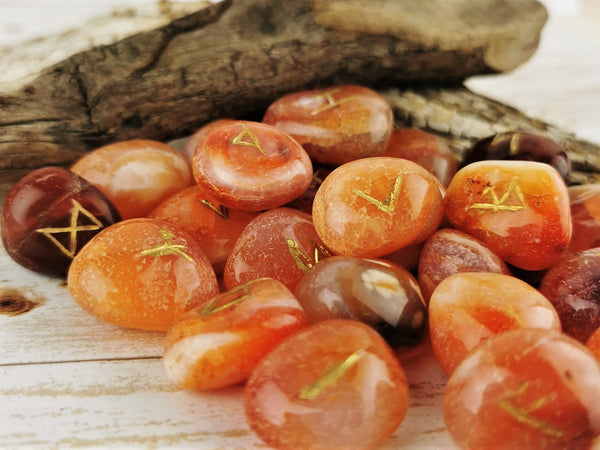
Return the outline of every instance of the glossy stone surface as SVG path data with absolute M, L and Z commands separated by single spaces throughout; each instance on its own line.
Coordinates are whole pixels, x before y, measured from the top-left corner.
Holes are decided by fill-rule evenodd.
M 402 158 L 412 161 L 420 165 L 435 176 L 445 188 L 447 187 L 457 170 L 457 163 L 447 144 L 442 138 L 427 132 L 418 129 L 402 128 L 395 128 L 392 132 L 391 136 L 385 151 L 381 156 L 388 156 Z
M 390 136 L 393 124 L 392 108 L 384 98 L 372 90 L 361 86 L 345 85 L 293 93 L 282 97 L 269 106 L 263 118 L 263 122 L 276 126 L 296 139 L 305 149 L 313 161 L 330 165 L 339 165 L 356 159 L 382 155 Z
M 600 363 L 600 326 L 592 333 L 585 343 L 586 348 L 594 355 Z
M 564 332 L 584 343 L 589 337 L 600 325 L 600 248 L 594 248 L 566 257 L 547 271 L 542 280 L 539 289 L 555 307 L 559 315 Z
M 264 278 L 251 281 L 221 294 L 189 311 L 178 319 L 166 336 L 163 358 L 163 364 L 168 378 L 180 388 L 198 390 L 218 389 L 245 381 L 253 368 L 274 346 L 293 333 L 307 325 L 306 317 L 294 295 L 282 284 L 272 279 Z
M 250 427 L 267 445 L 277 448 L 351 448 L 358 449 L 377 448 L 391 436 L 403 420 L 407 410 L 409 393 L 405 375 L 395 355 L 376 332 L 368 326 L 356 321 L 342 320 L 329 320 L 307 327 L 284 341 L 258 363 L 249 378 L 245 388 L 245 412 Z
M 573 253 L 597 247 L 600 247 L 600 183 L 574 186 L 569 186 L 568 189 L 570 199 L 573 230 L 569 250 L 569 252 Z
M 557 170 L 567 184 L 570 177 L 571 166 L 569 158 L 564 148 L 548 137 L 537 134 L 514 131 L 512 132 L 500 133 L 477 141 L 470 150 L 465 153 L 460 167 L 463 167 L 471 163 L 483 160 L 508 160 L 533 161 L 545 163 Z
M 443 217 L 443 202 L 438 180 L 418 164 L 400 158 L 382 157 L 360 159 L 347 163 L 335 169 L 323 182 L 315 197 L 313 205 L 313 220 L 318 234 L 328 248 L 341 255 L 365 257 L 381 257 L 407 246 L 423 241 L 436 230 Z
M 206 188 L 215 199 L 230 208 L 249 211 L 260 211 L 281 206 L 299 197 L 310 186 L 313 174 L 311 161 L 304 149 L 291 137 L 277 128 L 266 124 L 247 121 L 229 121 L 215 128 L 206 135 L 201 145 L 196 148 L 192 164 L 194 177 L 197 183 Z
M 181 153 L 191 166 L 193 162 L 193 156 L 198 145 L 201 144 L 209 132 L 213 131 L 215 128 L 234 119 L 224 118 L 212 121 L 206 124 L 200 128 L 189 137 L 185 142 L 181 151 Z
M 566 335 L 555 331 L 534 329 L 519 329 L 492 336 L 473 351 L 457 368 L 448 381 L 444 396 L 443 407 L 446 429 L 460 448 L 503 449 L 582 449 L 589 448 L 591 441 L 600 431 L 600 366 L 593 356 L 583 345 Z
M 94 236 L 101 230 L 121 219 L 117 209 L 103 193 L 84 179 L 69 170 L 57 167 L 48 167 L 33 171 L 24 177 L 11 188 L 5 200 L 2 212 L 2 241 L 9 256 L 23 267 L 41 273 L 65 277 L 74 255 Z
M 330 167 L 313 164 L 313 177 L 310 185 L 305 192 L 300 195 L 300 196 L 283 206 L 293 208 L 308 214 L 312 214 L 312 210 L 315 196 L 325 178 L 330 174 L 333 169 Z
M 427 329 L 427 311 L 416 280 L 408 271 L 399 266 L 383 261 L 344 256 L 333 256 L 320 262 L 304 275 L 298 284 L 294 292 L 311 323 L 332 319 L 351 319 L 360 321 L 373 327 L 386 341 L 393 348 L 398 350 L 414 347 L 422 341 Z
M 257 278 L 268 277 L 273 278 L 281 282 L 293 292 L 304 273 L 310 270 L 318 261 L 330 256 L 330 252 L 318 237 L 310 216 L 297 210 L 283 207 L 264 212 L 250 222 L 240 236 L 226 262 L 223 277 L 225 285 L 228 289 Z
M 224 269 L 225 263 L 235 244 L 246 225 L 260 213 L 240 211 L 226 207 L 214 199 L 203 187 L 197 185 L 185 189 L 175 194 L 163 202 L 147 216 L 170 221 L 186 231 L 196 239 L 211 262 L 217 274 L 221 274 Z
M 445 228 L 436 231 L 427 239 L 421 251 L 418 266 L 418 281 L 424 298 L 427 303 L 432 293 L 439 283 L 450 275 L 461 272 L 487 272 L 511 274 L 510 270 L 499 256 L 495 254 L 481 241 L 465 233 L 454 229 Z
M 535 289 L 526 283 L 509 275 L 493 273 L 473 273 L 456 273 L 443 280 L 434 291 L 430 299 L 429 308 L 429 327 L 431 344 L 438 363 L 446 374 L 450 375 L 467 354 L 489 337 L 499 333 L 518 328 L 535 328 L 561 330 L 559 317 L 551 303 Z
M 73 260 L 68 275 L 68 288 L 72 297 L 80 307 L 98 319 L 120 326 L 159 331 L 167 331 L 177 318 L 187 311 L 217 295 L 219 291 L 215 272 L 199 244 L 188 234 L 170 222 L 147 218 L 125 220 L 103 230 L 80 251 Z
M 471 164 L 458 171 L 448 188 L 445 202 L 447 219 L 454 227 L 483 241 L 489 248 L 506 262 L 525 270 L 543 270 L 555 264 L 567 250 L 571 236 L 571 226 L 570 203 L 566 186 L 556 170 L 544 163 L 525 161 L 484 161 Z
M 72 171 L 83 177 L 99 188 L 115 205 L 124 219 L 145 216 L 168 197 L 190 185 L 193 181 L 190 167 L 183 156 L 170 146 L 157 141 L 138 139 L 113 143 L 90 152 L 84 156 L 71 167 Z

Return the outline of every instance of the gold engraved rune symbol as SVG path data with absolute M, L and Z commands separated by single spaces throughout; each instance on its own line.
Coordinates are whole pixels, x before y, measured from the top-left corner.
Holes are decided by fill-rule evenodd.
M 333 94 L 339 91 L 339 89 L 332 89 L 334 90 L 327 91 L 317 95 L 316 97 L 325 99 L 327 103 L 323 106 L 312 111 L 310 115 L 316 115 L 328 110 L 336 107 L 353 100 L 357 97 L 351 96 L 343 98 L 336 100 L 333 98 Z
M 202 310 L 200 314 L 201 317 L 205 317 L 230 308 L 242 302 L 250 296 L 249 286 L 258 280 L 252 280 L 252 281 L 242 284 L 223 295 L 234 296 L 234 299 L 217 307 L 218 300 L 222 300 L 223 296 L 217 296 L 210 300 Z M 242 291 L 242 295 L 238 296 L 240 291 Z
M 172 232 L 166 229 L 162 228 L 160 231 L 161 238 L 164 240 L 164 243 L 158 246 L 142 251 L 138 254 L 141 256 L 150 256 L 155 257 L 169 255 L 178 255 L 183 257 L 189 261 L 194 262 L 193 258 L 186 253 L 187 247 L 181 244 L 175 244 L 171 243 L 171 240 L 174 236 Z
M 242 130 L 237 136 L 232 139 L 231 144 L 256 148 L 262 155 L 267 155 L 261 146 L 260 142 L 256 136 L 245 124 L 241 124 Z
M 328 250 L 323 246 L 319 244 L 315 245 L 312 259 L 302 247 L 298 243 L 298 242 L 290 238 L 286 238 L 287 247 L 290 254 L 294 260 L 298 268 L 303 272 L 307 272 L 315 266 L 319 261 L 321 259 L 331 256 Z
M 44 234 L 52 243 L 56 245 L 59 250 L 68 257 L 72 259 L 74 257 L 77 247 L 77 233 L 80 231 L 94 231 L 104 227 L 101 221 L 88 211 L 78 202 L 74 199 L 71 199 L 72 207 L 70 213 L 70 222 L 68 227 L 51 227 L 36 229 L 36 232 Z M 67 249 L 53 234 L 69 233 L 69 245 Z M 79 216 L 81 214 L 88 218 L 93 223 L 86 225 L 78 225 Z
M 486 187 L 483 191 L 481 196 L 482 198 L 488 195 L 491 199 L 491 203 L 475 203 L 468 207 L 467 209 L 489 210 L 493 212 L 504 211 L 516 211 L 525 209 L 525 203 L 524 196 L 519 186 L 514 179 L 509 185 L 503 195 L 499 198 L 492 186 Z M 517 199 L 519 204 L 511 204 L 509 205 L 505 204 L 511 195 L 511 194 Z
M 400 190 L 402 182 L 402 175 L 399 174 L 396 178 L 392 190 L 384 200 L 379 200 L 364 192 L 354 188 L 351 192 L 376 206 L 379 209 L 384 212 L 393 212 L 396 207 L 396 203 Z
M 228 209 L 223 205 L 220 205 L 219 208 L 215 207 L 209 200 L 203 199 L 199 199 L 198 201 L 204 206 L 210 210 L 212 211 L 223 219 L 228 219 L 229 217 Z

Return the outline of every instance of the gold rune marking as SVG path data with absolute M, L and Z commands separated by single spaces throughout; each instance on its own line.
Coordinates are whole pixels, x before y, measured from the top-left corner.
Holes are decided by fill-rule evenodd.
M 382 201 L 375 198 L 364 192 L 357 189 L 353 189 L 352 192 L 353 193 L 376 206 L 379 209 L 384 212 L 393 212 L 396 207 L 396 202 L 398 195 L 400 191 L 402 180 L 402 175 L 399 174 L 396 178 L 392 189 L 388 196 Z
M 529 382 L 525 381 L 511 394 L 507 397 L 498 401 L 498 406 L 518 422 L 537 429 L 544 434 L 557 438 L 562 438 L 564 435 L 564 431 L 558 427 L 539 418 L 532 415 L 531 413 L 543 406 L 548 402 L 548 396 L 542 397 L 532 402 L 526 407 L 522 407 L 515 405 L 512 400 L 516 398 L 526 391 L 529 386 Z
M 256 136 L 246 125 L 241 123 L 242 130 L 237 136 L 233 138 L 231 142 L 233 145 L 237 145 L 251 147 L 256 148 L 263 155 L 267 155 L 261 146 L 260 142 Z
M 332 89 L 334 90 L 327 91 L 317 95 L 316 97 L 325 99 L 327 103 L 323 106 L 319 108 L 312 111 L 310 115 L 316 115 L 328 110 L 336 107 L 353 100 L 357 97 L 351 96 L 336 100 L 333 98 L 333 94 L 339 91 L 339 89 Z
M 229 219 L 228 210 L 224 205 L 220 205 L 218 209 L 209 201 L 205 199 L 199 199 L 198 201 L 204 206 L 212 211 L 222 218 L 225 219 Z
M 357 363 L 363 354 L 363 350 L 358 350 L 343 360 L 337 363 L 331 368 L 326 371 L 321 377 L 314 382 L 302 388 L 299 394 L 299 398 L 309 400 L 314 398 L 317 396 L 327 388 L 333 385 L 351 368 Z
M 286 238 L 287 247 L 298 268 L 303 272 L 307 272 L 315 266 L 319 261 L 321 259 L 331 256 L 328 250 L 322 244 L 317 244 L 314 246 L 313 257 L 312 259 L 302 247 L 298 243 L 298 242 L 290 238 Z
M 80 231 L 94 231 L 104 227 L 101 221 L 83 207 L 79 202 L 74 199 L 71 199 L 72 207 L 70 213 L 70 222 L 68 227 L 49 227 L 37 229 L 34 231 L 44 234 L 52 243 L 56 245 L 59 250 L 68 257 L 72 259 L 74 256 L 77 249 L 77 233 Z M 69 233 L 69 248 L 65 247 L 53 234 Z M 93 224 L 83 225 L 78 225 L 79 217 L 81 213 L 90 220 L 91 220 Z
M 234 306 L 240 303 L 244 300 L 251 295 L 247 288 L 257 280 L 254 280 L 243 284 L 231 290 L 228 295 L 236 295 L 239 290 L 243 291 L 243 296 L 238 297 L 231 301 L 220 306 L 217 306 L 217 301 L 223 297 L 221 296 L 217 296 L 210 300 L 202 310 L 200 314 L 201 317 L 205 317 L 216 313 Z
M 181 244 L 175 244 L 171 243 L 171 239 L 174 237 L 173 233 L 169 230 L 162 228 L 160 231 L 161 238 L 164 240 L 164 243 L 158 246 L 142 251 L 138 254 L 141 256 L 150 256 L 154 257 L 170 255 L 178 255 L 183 257 L 189 261 L 194 262 L 193 258 L 186 253 L 187 247 Z
M 524 196 L 516 180 L 512 180 L 504 194 L 499 198 L 492 186 L 486 187 L 483 191 L 481 196 L 482 198 L 488 195 L 491 197 L 491 203 L 474 203 L 466 209 L 472 209 L 489 210 L 493 212 L 504 211 L 516 211 L 525 209 L 525 201 Z M 520 204 L 516 205 L 506 205 L 505 203 L 509 198 L 512 194 L 516 197 Z

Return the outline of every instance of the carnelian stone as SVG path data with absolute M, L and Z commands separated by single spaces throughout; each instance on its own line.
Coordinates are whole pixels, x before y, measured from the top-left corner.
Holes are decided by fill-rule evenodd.
M 157 141 L 138 139 L 113 143 L 90 152 L 84 156 L 72 166 L 71 170 L 89 181 L 100 189 L 115 205 L 124 219 L 145 216 L 168 197 L 190 185 L 193 181 L 190 167 L 183 156 L 170 146 Z
M 423 241 L 438 228 L 443 216 L 443 202 L 439 182 L 428 172 L 418 164 L 400 158 L 386 157 L 374 157 L 361 159 L 347 163 L 335 169 L 323 182 L 316 194 L 313 205 L 313 219 L 317 232 L 327 247 L 339 254 L 351 256 L 368 257 L 378 257 L 386 255 L 409 245 Z
M 77 254 L 72 263 L 68 275 L 68 289 L 76 303 L 86 311 L 100 320 L 120 326 L 159 331 L 167 331 L 176 319 L 187 311 L 217 295 L 219 291 L 215 272 L 200 246 L 191 236 L 173 224 L 164 220 L 145 218 L 125 220 L 105 229 L 97 235 Z
M 445 228 L 436 231 L 427 239 L 421 251 L 418 266 L 418 280 L 424 299 L 428 302 L 433 291 L 442 280 L 453 274 L 461 272 L 487 272 L 511 274 L 510 270 L 501 258 L 495 254 L 481 241 L 465 233 L 454 229 Z
M 399 350 L 414 347 L 422 341 L 427 329 L 427 311 L 417 283 L 413 276 L 405 269 L 389 262 L 345 256 L 333 256 L 320 262 L 304 275 L 298 284 L 294 292 L 311 323 L 332 319 L 349 319 L 358 320 L 371 326 L 381 335 L 392 348 Z
M 457 163 L 447 144 L 442 138 L 427 132 L 418 129 L 402 128 L 395 128 L 392 132 L 391 136 L 385 151 L 381 156 L 388 156 L 402 158 L 412 161 L 422 166 L 436 177 L 444 187 L 447 187 L 457 170 Z
M 208 133 L 212 131 L 216 128 L 223 124 L 234 119 L 223 118 L 212 121 L 206 124 L 200 128 L 190 136 L 188 138 L 185 142 L 181 151 L 182 154 L 191 166 L 193 162 L 193 156 L 197 147 L 203 142 Z
M 506 262 L 519 268 L 532 271 L 545 269 L 556 263 L 567 250 L 571 236 L 571 220 L 569 199 L 566 185 L 556 170 L 544 163 L 525 161 L 484 161 L 471 164 L 458 171 L 448 188 L 445 200 L 447 218 L 454 227 L 479 239 Z
M 569 252 L 574 253 L 596 247 L 600 247 L 600 183 L 574 186 L 569 186 L 568 189 L 570 200 L 573 230 L 569 250 Z
M 330 255 L 330 251 L 326 248 L 318 236 L 312 223 L 311 216 L 294 209 L 280 207 L 264 212 L 250 222 L 242 232 L 226 262 L 223 276 L 225 285 L 229 290 L 239 284 L 258 278 L 266 277 L 273 278 L 281 282 L 293 292 L 304 273 L 310 270 L 320 260 Z
M 520 328 L 537 328 L 561 330 L 559 317 L 551 303 L 534 288 L 523 281 L 508 275 L 495 273 L 472 273 L 456 273 L 443 280 L 434 291 L 430 299 L 429 308 L 429 327 L 431 344 L 437 360 L 444 372 L 449 375 L 472 349 L 491 336 L 509 330 Z
M 282 97 L 269 106 L 263 118 L 263 122 L 276 126 L 296 139 L 305 149 L 313 161 L 330 165 L 339 165 L 356 159 L 381 155 L 385 149 L 390 137 L 393 124 L 393 115 L 391 107 L 384 98 L 372 90 L 361 86 L 346 85 L 293 93 Z
M 530 329 L 518 329 L 492 336 L 469 354 L 453 373 L 447 384 L 443 401 L 443 411 L 447 430 L 455 442 L 462 448 L 477 449 L 586 449 L 600 430 L 600 366 L 593 356 L 582 344 L 562 333 L 550 330 Z
M 600 326 L 600 248 L 593 248 L 564 258 L 548 270 L 542 279 L 539 289 L 555 307 L 561 320 L 563 331 L 584 344 L 593 331 Z
M 168 332 L 166 338 L 163 357 L 163 364 L 168 378 L 180 388 L 198 390 L 216 389 L 240 383 L 246 379 L 257 362 L 265 356 L 273 347 L 285 338 L 307 325 L 306 317 L 300 305 L 292 293 L 281 283 L 272 279 L 264 278 L 251 281 L 221 294 L 189 311 L 179 318 Z
M 251 211 L 260 211 L 281 206 L 297 198 L 310 186 L 312 179 L 312 164 L 305 150 L 291 137 L 279 129 L 266 124 L 247 121 L 229 121 L 215 128 L 207 134 L 194 153 L 192 166 L 196 182 L 206 188 L 214 198 L 226 206 L 235 209 Z
M 305 328 L 282 342 L 256 365 L 247 382 L 245 389 L 245 412 L 250 427 L 267 445 L 277 448 L 353 448 L 358 449 L 375 448 L 383 444 L 394 432 L 403 420 L 407 410 L 409 393 L 405 375 L 395 355 L 378 334 L 367 325 L 352 320 L 328 320 Z
M 593 332 L 585 343 L 586 348 L 592 352 L 600 363 L 600 327 Z
M 196 185 L 185 189 L 175 194 L 163 202 L 148 215 L 151 217 L 171 221 L 186 231 L 197 240 L 211 262 L 217 274 L 221 274 L 224 269 L 225 263 L 235 244 L 246 225 L 260 213 L 240 211 L 226 207 L 214 199 L 203 187 Z
M 323 181 L 326 177 L 333 169 L 327 166 L 313 165 L 313 178 L 311 183 L 307 190 L 298 197 L 285 205 L 285 207 L 296 209 L 308 214 L 312 214 L 314 198 Z
M 46 167 L 29 173 L 14 185 L 8 193 L 3 206 L 1 221 L 2 240 L 8 255 L 20 265 L 34 271 L 51 275 L 66 276 L 70 264 L 76 253 L 94 236 L 101 230 L 121 219 L 117 209 L 103 193 L 84 179 L 69 170 L 57 167 Z

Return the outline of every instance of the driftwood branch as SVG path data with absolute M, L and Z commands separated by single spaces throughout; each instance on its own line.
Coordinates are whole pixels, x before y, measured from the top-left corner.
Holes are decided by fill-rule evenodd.
M 368 2 L 353 0 L 226 0 L 189 12 L 158 11 L 152 26 L 133 27 L 123 18 L 110 18 L 69 34 L 64 41 L 55 38 L 36 44 L 36 52 L 26 46 L 0 55 L 0 66 L 8 69 L 0 82 L 0 170 L 29 169 L 50 164 L 69 164 L 87 151 L 112 141 L 141 137 L 165 141 L 189 134 L 205 122 L 222 116 L 258 117 L 269 103 L 286 92 L 335 83 L 357 83 L 377 88 L 414 84 L 456 84 L 470 75 L 510 70 L 524 61 L 535 51 L 541 30 L 547 17 L 544 7 L 535 0 L 482 0 L 474 3 L 461 0 L 375 0 Z M 118 38 L 98 40 L 106 28 Z M 123 22 L 124 33 L 114 32 L 115 22 Z M 59 61 L 49 56 L 59 52 Z

